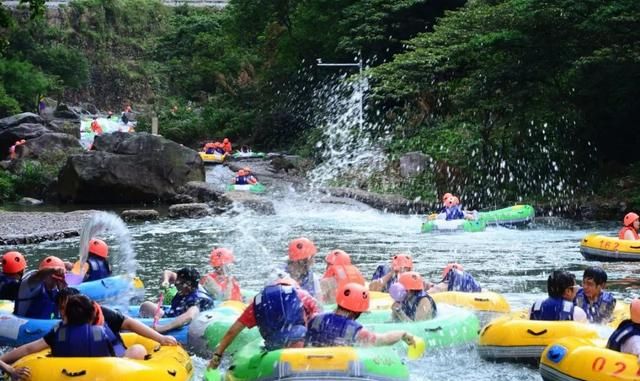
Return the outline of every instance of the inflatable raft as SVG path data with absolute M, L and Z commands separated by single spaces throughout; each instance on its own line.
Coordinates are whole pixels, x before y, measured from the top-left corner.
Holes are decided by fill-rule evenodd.
M 256 152 L 252 151 L 248 150 L 250 151 L 236 151 L 236 152 L 232 154 L 232 157 L 237 160 L 255 158 L 263 158 L 266 156 L 265 153 L 261 152 Z
M 27 356 L 19 360 L 13 365 L 17 367 L 29 367 L 31 374 L 31 380 L 63 381 L 74 380 L 81 381 L 98 380 L 139 381 L 137 380 L 172 381 L 190 380 L 193 375 L 191 359 L 184 349 L 179 346 L 161 346 L 156 342 L 131 333 L 121 335 L 126 345 L 141 344 L 146 348 L 149 354 L 145 360 L 134 360 L 125 358 L 111 357 L 73 358 L 50 357 L 50 349 Z
M 132 278 L 125 275 L 118 275 L 105 278 L 99 280 L 81 283 L 73 286 L 73 287 L 78 289 L 82 294 L 86 295 L 96 302 L 103 302 L 115 299 L 127 293 L 132 292 L 132 296 L 139 296 L 144 293 L 144 286 L 142 281 L 137 277 Z
M 223 163 L 226 158 L 226 154 L 214 153 L 210 154 L 200 151 L 199 154 L 200 157 L 204 163 L 205 164 L 218 164 Z
M 433 299 L 438 303 L 444 303 L 477 311 L 503 313 L 508 313 L 511 311 L 510 306 L 505 297 L 498 293 L 486 291 L 477 293 L 447 291 L 449 292 L 443 292 L 430 294 Z
M 483 222 L 487 225 L 516 226 L 525 225 L 533 221 L 535 215 L 535 211 L 533 207 L 529 205 L 517 205 L 492 211 L 478 213 L 478 220 Z
M 589 380 L 606 381 L 639 380 L 640 374 L 637 356 L 618 352 L 606 349 L 606 341 L 602 340 L 567 337 L 554 342 L 545 349 L 540 360 L 540 373 L 544 381 L 568 381 Z
M 514 318 L 510 316 L 504 316 L 494 320 L 484 327 L 480 333 L 478 348 L 479 356 L 487 360 L 537 363 L 545 347 L 558 339 L 570 336 L 592 339 L 596 339 L 600 337 L 602 331 L 606 331 L 606 335 L 613 331 L 609 327 L 591 325 L 570 321 L 537 321 Z
M 238 191 L 249 192 L 257 194 L 263 193 L 266 191 L 266 187 L 262 184 L 261 183 L 257 183 L 255 184 L 244 184 L 240 185 L 236 184 L 228 184 L 226 190 L 229 191 Z
M 480 232 L 486 230 L 486 223 L 483 221 L 477 220 L 479 221 L 461 219 L 457 220 L 430 220 L 423 223 L 421 230 L 424 233 L 446 233 L 469 232 Z
M 620 240 L 619 238 L 593 234 L 590 234 L 582 239 L 580 246 L 580 252 L 586 260 L 611 261 L 640 261 L 640 241 L 632 240 Z

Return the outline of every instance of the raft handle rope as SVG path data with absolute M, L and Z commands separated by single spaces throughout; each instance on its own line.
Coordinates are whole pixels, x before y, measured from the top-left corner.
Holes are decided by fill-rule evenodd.
M 318 354 L 320 355 L 306 355 L 307 359 L 333 359 L 334 356 L 332 355 L 324 355 Z
M 177 371 L 175 370 L 167 370 L 167 373 L 173 377 L 175 377 L 177 373 Z
M 474 301 L 481 302 L 488 302 L 491 300 L 488 298 L 476 298 L 478 297 L 474 298 Z
M 442 327 L 440 326 L 433 328 L 425 328 L 424 331 L 427 332 L 432 332 L 441 331 L 442 329 Z
M 543 329 L 542 331 L 536 332 L 530 329 L 527 329 L 527 333 L 528 333 L 534 336 L 539 336 L 544 334 L 548 332 L 547 329 Z
M 62 369 L 62 374 L 69 377 L 77 377 L 86 375 L 86 370 L 82 370 L 77 372 L 72 372 L 65 370 L 67 369 Z

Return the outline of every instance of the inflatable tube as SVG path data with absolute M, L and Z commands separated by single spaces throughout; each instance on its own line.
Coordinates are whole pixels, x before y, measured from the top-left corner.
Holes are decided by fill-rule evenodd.
M 240 185 L 236 184 L 228 184 L 226 190 L 229 191 L 238 191 L 249 192 L 257 194 L 263 193 L 266 191 L 266 187 L 262 184 L 261 183 L 257 183 L 255 184 L 244 184 Z
M 486 223 L 483 221 L 477 221 L 461 219 L 457 220 L 432 220 L 424 222 L 421 229 L 422 233 L 446 233 L 469 232 L 480 232 L 486 230 Z
M 444 303 L 477 311 L 504 313 L 508 313 L 511 311 L 510 306 L 505 297 L 497 293 L 488 291 L 477 293 L 447 291 L 449 292 L 443 292 L 430 294 L 433 299 L 438 303 Z
M 224 154 L 217 153 L 207 154 L 204 152 L 199 152 L 200 157 L 204 163 L 205 164 L 219 164 L 224 162 L 226 158 L 226 155 Z
M 174 381 L 189 380 L 193 375 L 191 359 L 184 349 L 179 346 L 161 346 L 156 342 L 131 333 L 122 335 L 126 345 L 141 344 L 145 347 L 150 355 L 148 359 L 142 360 L 133 360 L 124 358 L 110 357 L 76 358 L 48 357 L 50 350 L 35 353 L 18 360 L 14 365 L 18 367 L 29 367 L 32 380 L 64 381 L 73 380 L 82 381 L 106 379 L 110 380 L 127 381 L 149 380 L 160 381 Z
M 543 352 L 540 362 L 540 373 L 544 381 L 569 381 L 588 380 L 607 381 L 636 380 L 640 379 L 638 363 L 638 356 L 622 353 L 606 349 L 606 340 L 567 337 L 553 342 Z
M 582 239 L 580 246 L 580 252 L 584 258 L 588 260 L 609 261 L 640 261 L 640 240 L 621 240 L 616 237 L 609 237 L 600 235 L 590 234 Z
M 81 283 L 73 286 L 79 290 L 82 294 L 86 295 L 95 301 L 100 302 L 116 299 L 133 290 L 133 296 L 139 296 L 144 294 L 144 286 L 141 280 L 137 277 L 131 278 L 125 275 L 118 275 L 105 278 L 99 280 Z
M 514 226 L 518 226 L 525 225 L 533 221 L 535 215 L 535 211 L 533 207 L 529 205 L 517 205 L 492 211 L 478 213 L 478 220 L 483 222 L 487 225 Z
M 256 152 L 250 151 L 244 152 L 240 151 L 236 151 L 236 152 L 232 154 L 232 157 L 237 160 L 255 158 L 263 158 L 266 156 L 265 153 L 261 152 Z
M 480 333 L 478 348 L 479 356 L 487 360 L 537 363 L 545 347 L 554 341 L 564 337 L 570 336 L 593 339 L 599 338 L 601 334 L 608 336 L 612 331 L 610 327 L 592 325 L 570 321 L 536 321 L 514 318 L 510 316 L 504 316 L 494 320 L 484 327 Z
M 258 339 L 245 346 L 235 354 L 226 376 L 228 380 L 241 381 L 258 380 L 262 381 L 281 380 L 342 380 L 355 381 L 360 380 L 379 381 L 403 381 L 409 379 L 409 371 L 403 362 L 391 347 L 336 347 L 284 349 L 266 352 L 262 348 L 262 340 Z M 206 380 L 215 380 L 216 372 L 211 372 L 211 377 Z

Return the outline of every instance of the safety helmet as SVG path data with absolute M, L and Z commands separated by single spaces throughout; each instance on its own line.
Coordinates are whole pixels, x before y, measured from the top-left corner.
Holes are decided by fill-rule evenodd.
M 246 174 L 246 173 L 243 169 L 239 169 L 241 170 L 238 170 L 237 175 L 240 176 L 245 176 Z
M 411 256 L 407 254 L 401 253 L 394 255 L 392 259 L 392 270 L 394 271 L 398 271 L 402 268 L 409 268 L 411 271 L 413 268 L 413 264 Z
M 636 323 L 640 324 L 640 299 L 633 299 L 630 305 L 630 312 L 631 320 L 635 323 Z
M 211 266 L 216 267 L 221 267 L 228 264 L 232 263 L 235 259 L 234 255 L 233 255 L 232 251 L 226 248 L 216 248 L 211 251 L 210 258 L 210 262 Z
M 355 283 L 348 283 L 338 288 L 336 295 L 336 301 L 339 306 L 347 310 L 354 312 L 363 312 L 368 310 L 370 301 L 369 298 L 369 291 L 365 286 Z
M 444 194 L 442 198 L 443 203 L 447 201 L 449 198 L 453 196 L 452 194 L 447 192 L 447 193 Z
M 405 289 L 410 291 L 413 290 L 424 290 L 424 283 L 422 277 L 419 273 L 414 271 L 406 272 L 399 275 L 398 282 L 403 285 Z
M 289 260 L 293 261 L 297 261 L 310 258 L 314 256 L 317 252 L 316 247 L 312 241 L 304 237 L 300 237 L 293 240 L 289 243 L 288 252 Z
M 454 196 L 452 197 L 453 201 L 453 205 L 459 205 L 460 201 L 458 197 L 456 196 Z
M 446 277 L 449 272 L 453 269 L 463 271 L 463 266 L 457 263 L 448 263 L 444 268 L 442 274 L 442 278 Z
M 342 250 L 338 249 L 333 249 L 335 250 L 330 251 L 325 258 L 325 261 L 330 265 L 351 265 L 351 260 L 349 254 Z
M 89 245 L 88 252 L 91 254 L 93 254 L 106 259 L 108 256 L 108 245 L 103 241 L 99 239 L 94 238 L 89 241 Z
M 630 212 L 625 215 L 623 220 L 624 226 L 629 226 L 638 219 L 640 218 L 640 216 L 637 214 L 633 212 Z
M 8 274 L 14 274 L 18 273 L 26 268 L 26 261 L 23 255 L 16 251 L 10 251 L 5 253 L 2 257 L 2 269 L 3 273 Z
M 274 283 L 278 285 L 290 286 L 295 287 L 299 287 L 299 286 L 298 282 L 290 277 L 287 276 L 287 277 L 278 278 Z
M 40 262 L 38 270 L 46 269 L 51 268 L 60 268 L 65 269 L 65 265 L 63 261 L 59 258 L 55 256 L 48 256 Z

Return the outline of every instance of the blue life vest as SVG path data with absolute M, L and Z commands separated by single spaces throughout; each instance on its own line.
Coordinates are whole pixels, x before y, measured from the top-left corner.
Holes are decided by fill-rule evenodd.
M 219 154 L 225 154 L 225 152 L 223 148 L 217 147 L 218 148 L 214 148 L 215 152 Z
M 87 275 L 88 277 L 84 280 L 85 282 L 99 280 L 111 276 L 111 270 L 108 262 L 106 259 L 90 254 L 88 255 L 87 261 L 89 268 Z
M 235 184 L 238 185 L 244 185 L 249 184 L 247 176 L 236 176 L 235 180 Z
M 193 291 L 186 296 L 179 293 L 175 295 L 171 302 L 171 307 L 165 311 L 165 317 L 176 317 L 181 315 L 187 311 L 190 308 L 194 306 L 198 306 L 201 312 L 212 308 L 214 303 L 212 298 L 210 296 L 199 289 Z
M 306 291 L 314 297 L 317 297 L 318 291 L 316 288 L 316 276 L 313 272 L 309 271 L 299 279 L 296 280 L 301 288 Z
M 107 357 L 111 356 L 122 357 L 126 349 L 122 343 L 107 325 L 92 325 L 88 324 L 78 325 L 71 325 L 61 324 L 56 330 L 55 340 L 51 345 L 52 357 Z
M 286 347 L 289 343 L 304 339 L 306 331 L 304 317 L 303 305 L 294 288 L 290 286 L 275 285 L 271 285 L 264 288 L 254 299 L 254 311 L 257 324 L 261 335 L 265 342 L 265 346 L 267 350 L 273 350 Z
M 530 313 L 530 320 L 555 321 L 569 321 L 573 320 L 573 314 L 575 307 L 573 303 L 560 298 L 551 298 L 551 297 L 544 300 L 538 301 L 532 306 Z
M 464 213 L 460 208 L 459 206 L 450 206 L 452 207 L 445 208 L 445 219 L 448 220 L 453 220 L 464 219 Z
M 7 276 L 3 274 L 0 274 L 0 299 L 9 300 L 15 300 L 17 297 L 18 289 L 20 281 L 17 279 Z
M 611 335 L 607 343 L 607 347 L 608 349 L 620 352 L 621 351 L 621 347 L 624 343 L 627 340 L 633 336 L 640 335 L 640 324 L 633 323 L 633 320 L 628 319 L 621 322 L 617 328 Z
M 308 325 L 307 335 L 305 339 L 305 346 L 325 347 L 330 346 L 350 346 L 355 344 L 358 332 L 362 329 L 362 325 L 352 319 L 333 313 L 326 313 L 315 316 Z
M 598 323 L 607 322 L 612 316 L 616 305 L 616 301 L 612 293 L 606 291 L 602 291 L 596 301 L 590 303 L 584 293 L 584 289 L 579 289 L 574 300 L 575 305 L 581 308 L 585 311 L 589 322 Z
M 432 297 L 424 291 L 420 291 L 415 297 L 407 296 L 401 305 L 402 310 L 410 319 L 415 320 L 416 311 L 422 299 L 426 298 L 429 300 L 433 312 L 432 317 L 435 317 L 437 312 L 437 307 L 435 302 Z
M 447 291 L 474 292 L 481 292 L 481 286 L 475 280 L 472 275 L 466 272 L 453 269 L 447 274 L 448 284 Z
M 379 265 L 374 272 L 374 273 L 371 279 L 373 281 L 381 278 L 391 271 L 392 271 L 391 266 L 387 265 Z M 388 282 L 385 285 L 384 283 L 381 292 L 388 292 L 389 288 L 392 284 L 397 282 L 397 275 L 394 274 L 394 275 L 390 277 Z
M 14 310 L 15 315 L 37 319 L 47 319 L 60 318 L 58 309 L 55 303 L 56 297 L 59 291 L 57 288 L 50 290 L 46 290 L 44 283 L 39 283 L 35 288 L 29 288 L 28 279 L 35 274 L 35 270 L 25 275 L 22 279 L 19 286 L 18 295 L 15 301 Z

